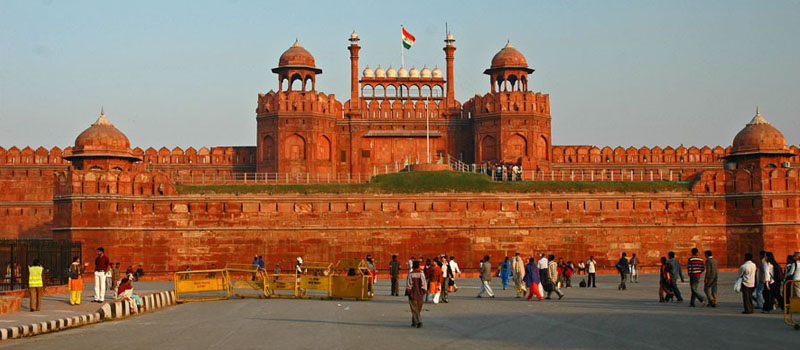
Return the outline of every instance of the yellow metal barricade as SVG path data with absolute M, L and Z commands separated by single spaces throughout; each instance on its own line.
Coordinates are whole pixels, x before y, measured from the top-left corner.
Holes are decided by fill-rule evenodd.
M 298 293 L 298 286 L 297 279 L 298 277 L 296 273 L 290 273 L 270 274 L 265 274 L 267 283 L 267 296 L 273 298 L 295 298 Z
M 342 259 L 337 263 L 332 281 L 332 286 L 331 297 L 336 298 L 344 299 L 367 300 L 372 299 L 372 279 L 364 261 L 360 259 Z
M 298 284 L 296 297 L 301 298 L 313 298 L 326 299 L 331 297 L 331 290 L 332 284 L 331 279 L 333 272 L 333 264 L 325 262 L 305 262 L 301 267 L 303 273 L 298 273 L 297 278 Z
M 800 280 L 790 280 L 783 283 L 784 302 L 784 320 L 786 324 L 793 327 L 797 330 L 800 330 L 800 320 L 795 318 L 794 314 L 800 314 Z
M 229 283 L 227 277 L 225 269 L 216 269 L 212 270 L 204 270 L 175 272 L 174 277 L 175 297 L 178 302 L 219 300 L 228 299 L 230 295 Z
M 225 268 L 227 280 L 229 281 L 229 294 L 233 296 L 243 298 L 247 297 L 264 298 L 269 295 L 266 280 L 266 273 L 256 265 L 250 264 L 228 264 Z
M 363 300 L 372 299 L 372 279 L 364 261 L 359 259 L 344 259 L 339 261 L 335 267 L 331 263 L 321 262 L 307 262 L 302 265 L 302 272 L 271 274 L 252 264 L 229 264 L 223 269 L 175 272 L 174 283 L 176 298 L 178 302 L 219 300 L 228 299 L 232 296 L 240 297 L 275 298 L 313 298 L 326 299 L 333 298 Z

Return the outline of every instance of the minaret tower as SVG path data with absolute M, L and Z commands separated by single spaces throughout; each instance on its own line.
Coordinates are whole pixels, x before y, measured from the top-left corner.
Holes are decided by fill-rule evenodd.
M 358 35 L 354 29 L 349 39 L 351 45 L 347 48 L 350 52 L 351 70 L 351 85 L 350 108 L 352 110 L 359 110 L 359 83 L 358 79 L 359 67 L 358 63 L 359 59 L 358 55 L 361 47 L 358 45 L 359 39 Z
M 446 107 L 448 110 L 455 107 L 454 84 L 454 69 L 453 65 L 454 59 L 454 53 L 456 49 L 454 45 L 455 40 L 452 34 L 448 31 L 445 41 L 446 45 L 443 49 L 446 54 L 446 82 L 447 86 L 446 97 Z

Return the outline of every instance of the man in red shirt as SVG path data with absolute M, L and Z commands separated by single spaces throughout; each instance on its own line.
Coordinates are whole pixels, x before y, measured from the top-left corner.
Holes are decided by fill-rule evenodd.
M 100 303 L 104 302 L 106 288 L 105 284 L 106 280 L 106 276 L 110 266 L 110 262 L 108 257 L 104 253 L 104 248 L 100 247 L 97 250 L 97 256 L 95 260 L 94 285 L 95 291 L 94 298 L 93 302 L 97 302 Z

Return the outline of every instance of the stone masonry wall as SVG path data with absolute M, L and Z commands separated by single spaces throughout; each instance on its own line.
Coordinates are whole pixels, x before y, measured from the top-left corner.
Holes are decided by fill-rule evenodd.
M 714 250 L 722 266 L 739 263 L 739 256 L 728 256 L 730 231 L 762 232 L 759 225 L 729 223 L 725 214 L 728 203 L 724 195 L 687 193 L 540 194 L 510 195 L 480 194 L 268 196 L 258 195 L 167 196 L 144 198 L 102 195 L 62 197 L 56 199 L 57 212 L 72 213 L 67 217 L 57 218 L 54 230 L 58 237 L 82 241 L 87 256 L 92 256 L 94 247 L 104 246 L 113 260 L 131 264 L 144 263 L 145 269 L 158 271 L 182 269 L 187 265 L 197 269 L 223 265 L 227 262 L 249 262 L 254 254 L 263 254 L 270 265 L 279 262 L 283 269 L 291 268 L 295 257 L 301 256 L 307 261 L 330 261 L 373 254 L 383 269 L 393 253 L 405 261 L 410 255 L 428 257 L 442 253 L 455 255 L 467 267 L 474 267 L 484 254 L 498 258 L 519 251 L 525 255 L 546 252 L 574 260 L 587 259 L 591 254 L 603 265 L 612 266 L 622 251 L 638 253 L 644 264 L 651 265 L 672 249 L 685 258 L 692 247 Z M 784 231 L 797 235 L 797 221 L 784 224 Z M 796 212 L 798 205 L 796 195 L 788 205 Z
M 53 215 L 53 206 L 54 172 L 67 168 L 59 165 L 47 166 L 8 166 L 0 166 L 0 239 L 33 238 L 47 238 L 52 237 L 51 226 Z

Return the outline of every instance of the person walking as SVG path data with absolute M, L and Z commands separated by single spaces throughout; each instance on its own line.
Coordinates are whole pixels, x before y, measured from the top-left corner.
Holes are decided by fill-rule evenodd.
M 430 302 L 430 298 L 432 297 L 432 293 L 430 293 L 431 289 L 432 274 L 432 270 L 431 265 L 432 265 L 432 261 L 431 259 L 427 259 L 425 260 L 425 264 L 426 265 L 422 266 L 422 271 L 425 276 L 427 283 L 426 289 L 428 292 L 425 297 L 425 301 L 423 302 Z
M 407 262 L 407 265 L 409 273 L 413 271 L 413 262 L 416 261 L 415 257 L 413 256 L 411 256 Z
M 621 281 L 618 287 L 618 290 L 626 290 L 626 276 L 628 272 L 628 260 L 625 252 L 622 252 L 621 257 L 618 261 L 616 265 L 616 269 L 617 269 L 621 277 Z
M 549 281 L 549 275 L 548 271 L 549 263 L 547 259 L 545 254 L 541 254 L 539 259 L 537 263 L 537 267 L 539 271 L 540 277 L 540 279 L 544 285 L 545 288 L 547 288 L 547 284 Z
M 30 312 L 40 311 L 44 289 L 43 269 L 38 258 L 33 260 L 32 265 L 28 267 L 29 271 L 28 278 L 28 283 L 30 299 Z
M 442 264 L 439 259 L 440 258 L 435 258 L 432 265 L 430 269 L 431 280 L 429 283 L 430 286 L 429 293 L 431 296 L 431 300 L 434 304 L 438 304 L 440 299 L 442 284 L 443 277 L 442 268 Z
M 659 302 L 670 302 L 674 296 L 672 288 L 670 269 L 668 262 L 666 258 L 662 256 L 661 261 L 659 281 Z
M 367 268 L 370 278 L 370 283 L 368 287 L 368 291 L 369 295 L 374 296 L 374 285 L 377 280 L 377 270 L 375 265 L 370 254 L 367 254 L 365 258 L 365 264 Z
M 114 264 L 113 277 L 113 286 L 112 290 L 115 292 L 122 278 L 123 270 L 122 272 L 120 264 L 121 263 L 117 262 Z M 88 262 L 84 264 L 88 267 Z
M 94 298 L 93 302 L 101 303 L 104 302 L 106 289 L 105 283 L 106 281 L 106 276 L 110 268 L 110 263 L 109 259 L 105 254 L 103 247 L 98 247 L 96 250 L 97 255 L 95 260 L 94 283 Z
M 745 253 L 745 262 L 740 266 L 739 273 L 739 278 L 741 278 L 741 290 L 744 309 L 743 314 L 752 314 L 754 310 L 753 301 L 753 293 L 756 287 L 757 269 L 756 264 L 752 262 L 753 257 L 751 253 Z
M 588 274 L 588 280 L 587 287 L 591 286 L 592 288 L 596 288 L 596 271 L 597 263 L 591 255 L 589 259 L 586 263 L 586 271 Z
M 783 278 L 780 266 L 775 259 L 772 252 L 767 252 L 766 255 L 762 273 L 763 273 L 765 285 L 763 292 L 764 296 L 764 303 L 762 309 L 762 313 L 768 313 L 774 310 L 778 304 L 778 299 L 781 299 L 780 285 Z
M 630 281 L 633 283 L 638 283 L 638 270 L 639 260 L 636 254 L 637 253 L 633 253 L 629 263 Z
M 706 250 L 705 253 L 706 259 L 705 268 L 704 291 L 708 301 L 706 305 L 708 307 L 716 307 L 717 303 L 717 293 L 718 271 L 718 262 L 713 256 L 711 250 Z
M 505 257 L 504 261 L 501 263 L 499 272 L 498 274 L 501 279 L 502 282 L 502 286 L 503 290 L 506 290 L 511 272 L 511 265 L 510 261 L 508 257 Z
M 442 272 L 441 301 L 441 302 L 445 303 L 449 303 L 448 296 L 448 292 L 449 284 L 451 280 L 452 273 L 450 270 L 450 265 L 447 258 L 447 255 L 443 253 L 440 257 L 441 266 Z
M 114 285 L 113 279 L 115 270 L 114 269 L 113 263 L 109 262 L 109 269 L 107 273 L 106 274 L 106 281 L 105 283 L 108 290 L 112 290 L 113 288 L 113 283 Z
M 575 269 L 574 264 L 570 261 L 568 261 L 565 265 L 564 271 L 564 275 L 566 283 L 566 288 L 571 288 L 571 277 L 573 276 Z
M 399 296 L 399 291 L 398 280 L 401 267 L 400 263 L 397 259 L 397 255 L 392 255 L 392 259 L 389 264 L 389 269 L 391 280 L 391 296 Z
M 756 278 L 755 296 L 754 294 L 755 302 L 754 307 L 758 309 L 763 308 L 764 300 L 764 296 L 763 291 L 765 287 L 763 270 L 764 272 L 764 265 L 766 261 L 766 251 L 759 251 L 759 260 L 755 263 L 757 267 Z
M 491 263 L 489 262 L 490 256 L 486 255 L 483 259 L 480 269 L 480 278 L 482 283 L 481 288 L 477 297 L 481 298 L 484 291 L 489 297 L 494 298 L 495 296 L 490 285 L 492 277 Z
M 70 292 L 70 305 L 80 305 L 81 301 L 81 294 L 84 288 L 83 284 L 82 275 L 85 271 L 85 267 L 89 265 L 86 262 L 82 267 L 79 256 L 74 256 L 72 262 L 69 268 L 69 274 L 68 285 Z
M 527 287 L 528 291 L 528 295 L 526 299 L 529 301 L 531 300 L 533 295 L 535 294 L 538 300 L 542 301 L 542 290 L 538 267 L 534 258 L 529 258 L 529 262 L 526 266 L 524 281 Z
M 584 276 L 586 273 L 586 265 L 584 261 L 582 259 L 578 264 L 578 269 L 577 274 L 579 275 L 583 274 Z
M 677 302 L 682 302 L 683 300 L 680 291 L 678 287 L 677 282 L 678 277 L 680 277 L 681 282 L 684 282 L 684 277 L 682 272 L 682 268 L 679 262 L 675 258 L 675 253 L 671 251 L 668 253 L 669 259 L 667 263 L 669 268 L 668 271 L 670 275 L 670 288 L 675 296 Z
M 412 263 L 412 269 L 407 277 L 406 290 L 412 315 L 412 327 L 422 328 L 421 314 L 422 308 L 427 291 L 426 287 L 427 283 L 424 274 L 421 269 L 419 261 L 414 260 Z
M 451 273 L 451 277 L 450 275 L 451 280 L 450 284 L 452 287 L 452 292 L 455 292 L 454 293 L 458 291 L 458 287 L 456 281 L 456 276 L 460 276 L 461 272 L 457 263 L 454 258 L 454 256 L 450 256 L 449 259 L 449 265 Z
M 796 252 L 791 256 L 787 257 L 787 264 L 785 269 L 784 280 L 786 281 L 795 280 L 800 280 L 800 252 Z M 783 291 L 784 295 L 787 296 L 800 297 L 800 283 L 790 283 L 786 285 L 786 290 Z
M 696 300 L 704 304 L 706 301 L 704 295 L 698 291 L 699 281 L 705 269 L 705 262 L 702 258 L 698 256 L 698 248 L 691 248 L 691 255 L 687 262 L 687 272 L 689 276 L 690 282 L 691 295 L 689 307 L 696 307 L 695 300 Z
M 563 292 L 560 289 L 557 282 L 558 280 L 558 263 L 554 260 L 555 256 L 551 254 L 548 258 L 549 261 L 547 271 L 549 281 L 551 285 L 551 289 L 547 290 L 547 295 L 546 299 L 550 299 L 553 292 L 557 294 L 560 301 L 564 296 Z
M 524 277 L 526 274 L 526 269 L 524 261 L 521 257 L 518 251 L 512 259 L 511 268 L 512 273 L 512 277 L 514 284 L 516 294 L 516 298 L 520 298 L 525 296 L 526 291 L 526 287 L 524 283 Z

